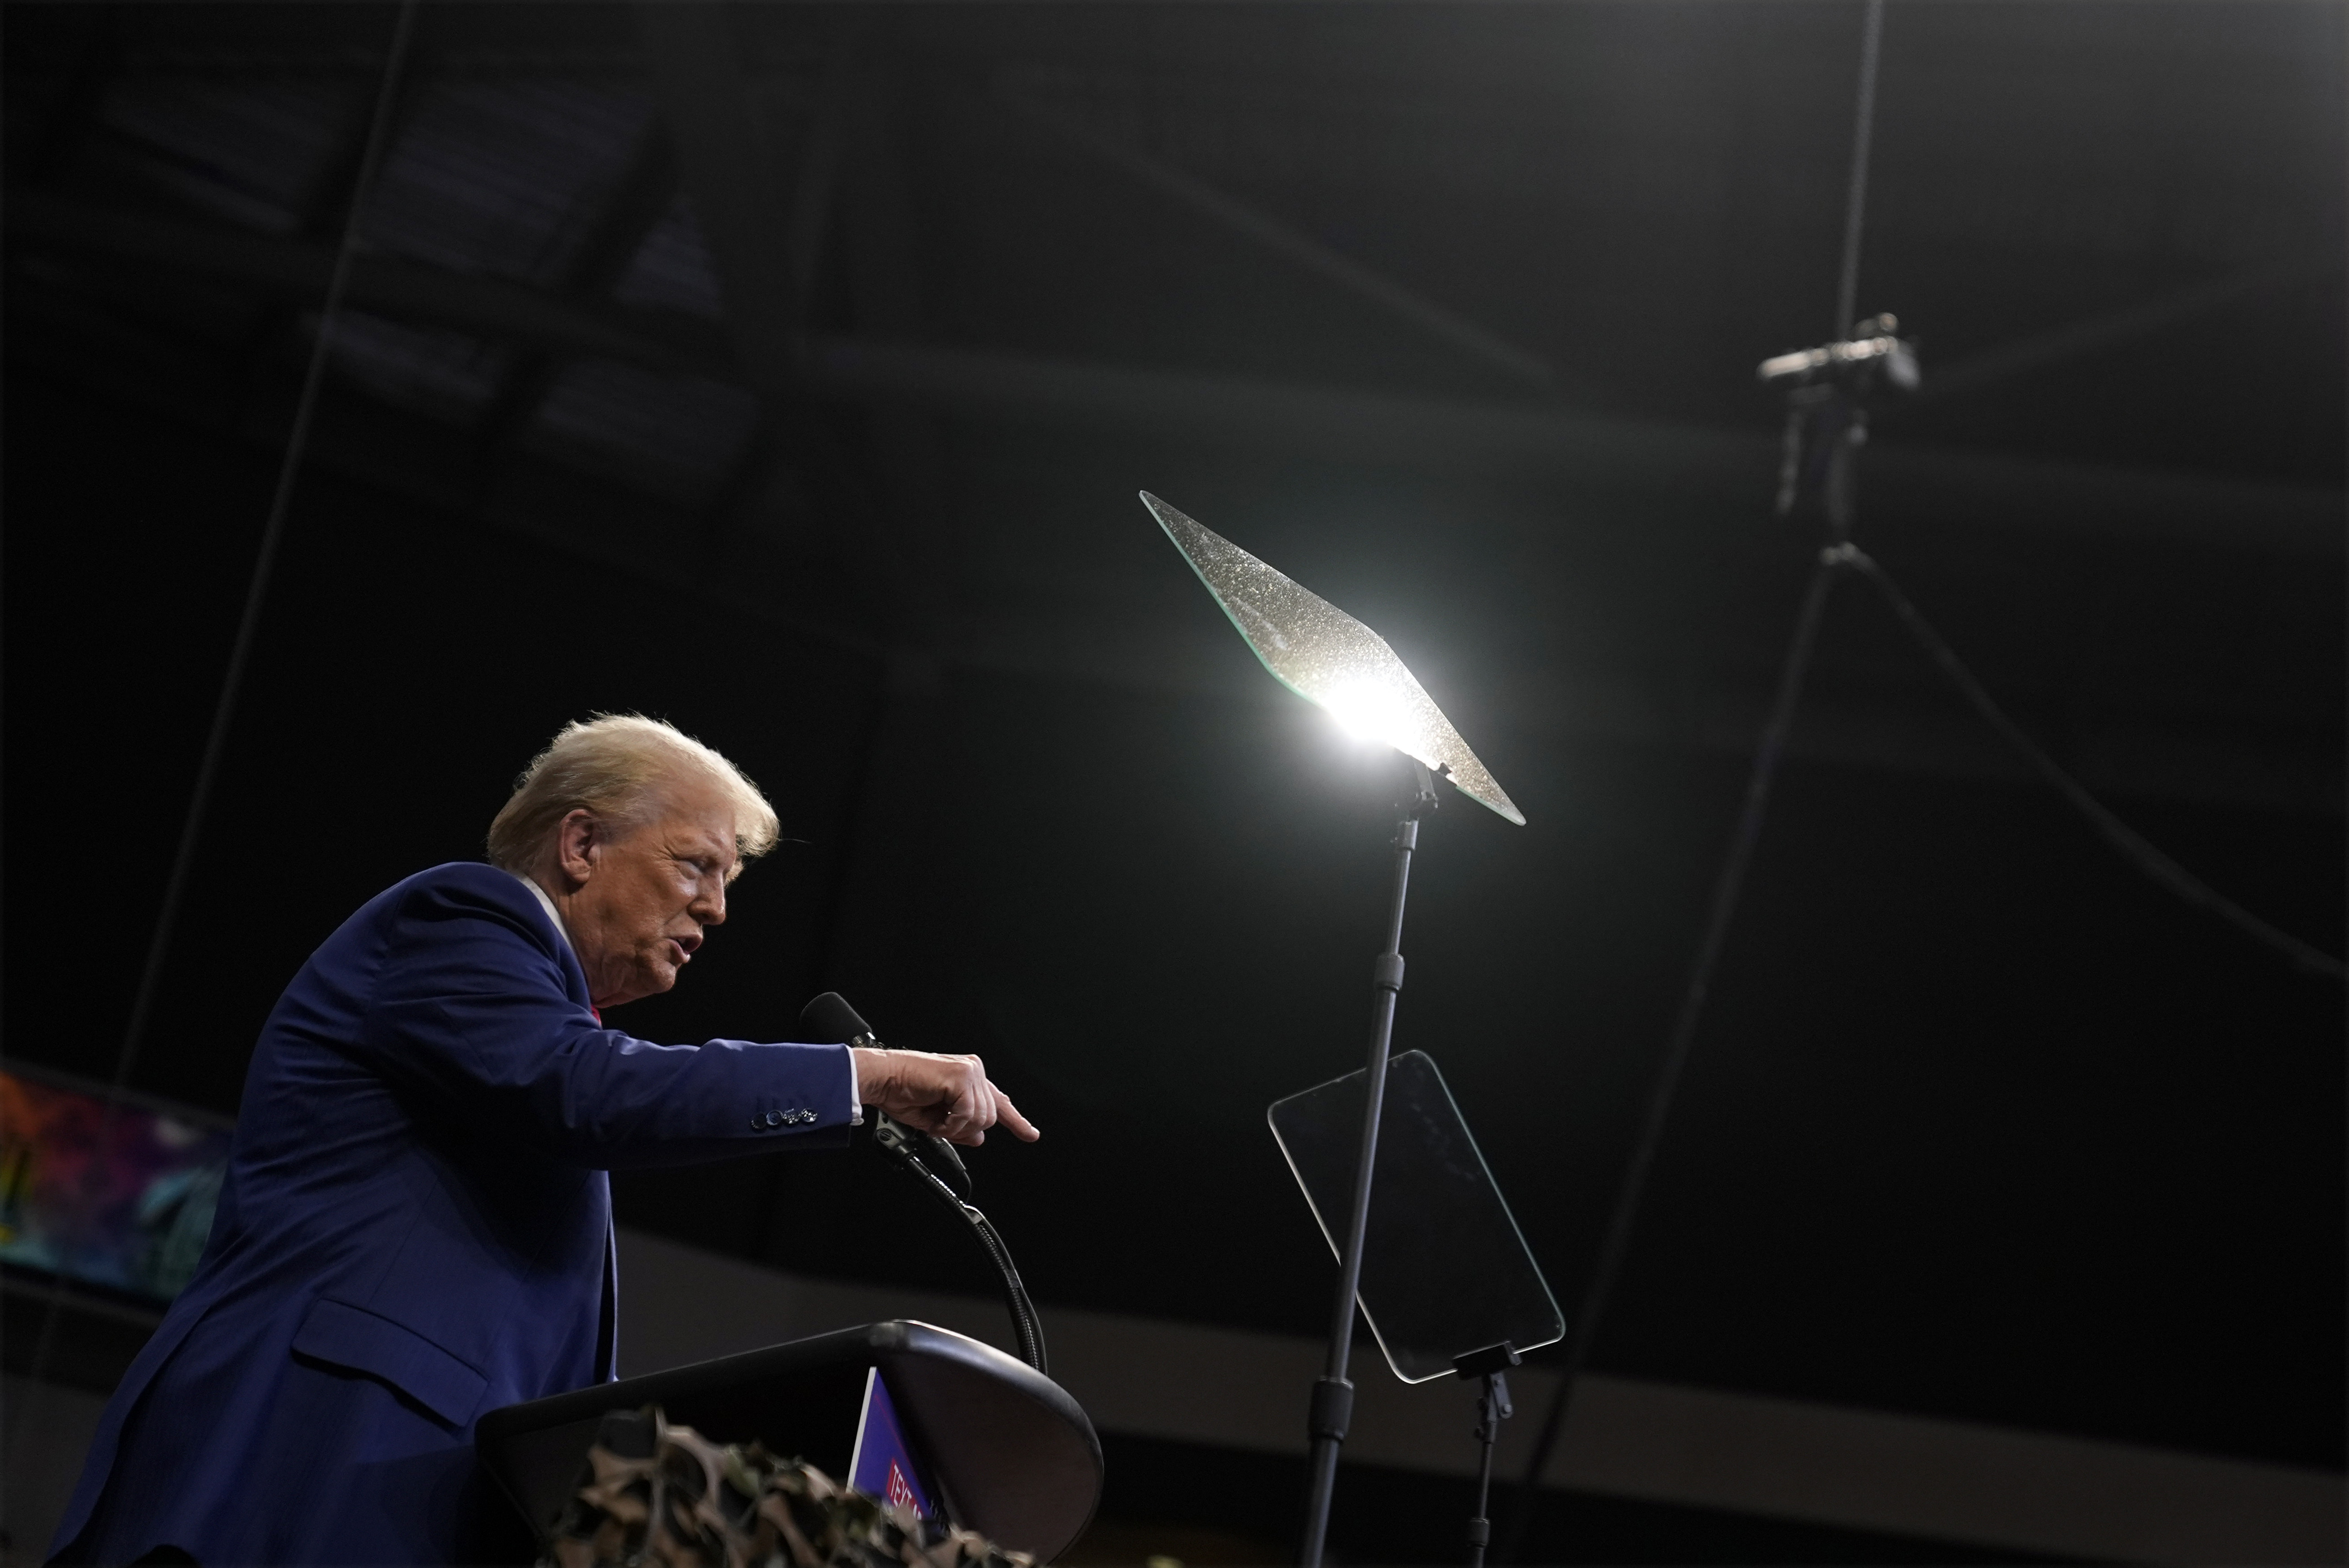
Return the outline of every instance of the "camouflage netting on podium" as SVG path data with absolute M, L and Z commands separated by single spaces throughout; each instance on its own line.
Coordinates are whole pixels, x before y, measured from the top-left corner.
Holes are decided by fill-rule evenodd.
M 779 1459 L 757 1444 L 718 1447 L 688 1428 L 668 1425 L 657 1408 L 605 1417 L 581 1484 L 558 1524 L 540 1568 L 1034 1568 L 1032 1558 L 843 1487 L 803 1460 Z

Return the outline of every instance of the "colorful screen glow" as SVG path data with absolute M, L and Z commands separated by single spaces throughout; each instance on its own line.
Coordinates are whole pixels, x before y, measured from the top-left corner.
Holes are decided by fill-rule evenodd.
M 109 1119 L 104 1093 L 13 1069 L 0 1072 L 0 1262 L 157 1302 L 171 1301 L 191 1277 L 210 1231 L 230 1150 L 227 1126 L 192 1112 L 128 1101 L 117 1102 Z

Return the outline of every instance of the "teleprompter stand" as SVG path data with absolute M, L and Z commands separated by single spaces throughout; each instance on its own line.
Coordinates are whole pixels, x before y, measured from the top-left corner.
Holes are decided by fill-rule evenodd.
M 1392 1026 L 1405 967 L 1400 947 L 1412 858 L 1416 850 L 1420 820 L 1435 810 L 1438 800 L 1429 769 L 1414 758 L 1402 757 L 1404 785 L 1400 797 L 1385 946 L 1373 965 L 1373 1015 L 1358 1160 L 1340 1254 L 1340 1272 L 1324 1371 L 1314 1386 L 1308 1413 L 1311 1440 L 1309 1503 L 1301 1561 L 1310 1568 L 1322 1559 L 1339 1458 L 1350 1424 L 1354 1390 L 1348 1373 L 1388 1068 Z
M 1479 1463 L 1475 1506 L 1467 1531 L 1471 1568 L 1483 1568 L 1491 1533 L 1488 1503 L 1494 1456 L 1500 1423 L 1514 1413 L 1504 1376 L 1506 1368 L 1521 1364 L 1522 1358 L 1514 1346 L 1506 1342 L 1454 1358 L 1456 1374 L 1464 1379 L 1481 1378 L 1484 1386 L 1478 1400 L 1478 1424 L 1475 1433 L 1479 1445 Z
M 1316 1181 L 1328 1174 L 1332 1141 L 1320 1116 L 1333 1099 L 1317 1089 L 1273 1107 L 1274 1127 L 1341 1262 L 1327 1360 L 1310 1397 L 1311 1480 L 1301 1562 L 1317 1568 L 1323 1555 L 1337 1466 L 1351 1417 L 1354 1389 L 1348 1377 L 1354 1307 L 1362 1285 L 1373 1181 L 1381 1167 L 1380 1142 L 1393 1017 L 1404 971 L 1399 941 L 1420 820 L 1437 806 L 1436 776 L 1514 824 L 1526 819 L 1390 646 L 1373 630 L 1146 490 L 1141 499 L 1269 674 L 1291 691 L 1325 709 L 1355 736 L 1392 748 L 1402 775 L 1386 942 L 1373 966 L 1373 1018 L 1368 1064 L 1361 1078 L 1358 1134 L 1336 1152 L 1337 1189 L 1317 1192 Z M 1437 1078 L 1434 1090 L 1520 1255 L 1524 1246 Z M 1489 1334 L 1453 1346 L 1433 1377 L 1451 1370 L 1451 1356 L 1501 1338 Z M 1283 1108 L 1299 1109 L 1303 1133 L 1295 1142 L 1280 1130 Z M 1321 1087 L 1347 1103 L 1350 1078 Z M 1396 1346 L 1381 1336 L 1392 1362 Z

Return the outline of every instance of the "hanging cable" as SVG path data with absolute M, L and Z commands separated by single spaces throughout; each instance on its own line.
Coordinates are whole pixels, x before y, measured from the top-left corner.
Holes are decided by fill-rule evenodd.
M 1868 0 L 1864 18 L 1850 167 L 1848 174 L 1843 245 L 1839 267 L 1837 302 L 1832 330 L 1837 338 L 1851 331 L 1856 318 L 1857 285 L 1870 160 L 1883 14 L 1882 0 Z
M 1770 784 L 1785 744 L 1829 587 L 1839 571 L 1857 571 L 1872 583 L 1933 664 L 1992 729 L 2143 875 L 2189 903 L 2208 911 L 2316 976 L 2338 983 L 2349 980 L 2349 964 L 2273 925 L 2214 889 L 2121 820 L 2013 721 L 1875 559 L 1847 541 L 1823 549 L 1808 584 L 1776 699 L 1757 753 L 1743 810 L 1716 888 L 1697 956 L 1621 1189 L 1563 1359 L 1560 1384 L 1547 1411 L 1514 1510 L 1506 1549 L 1513 1554 L 1528 1516 L 1532 1496 L 1570 1408 L 1572 1390 L 1619 1271 L 1668 1110 L 1690 1052 L 1710 985 L 1759 834 Z
M 401 67 L 409 44 L 417 0 L 402 0 L 322 310 L 239 624 L 174 857 L 159 919 L 149 947 L 112 1084 L 118 1091 L 127 1083 L 140 1047 L 191 873 L 193 856 L 209 810 L 288 517 L 298 472 L 306 453 L 338 315 L 348 281 L 366 197 L 379 163 Z
M 1782 668 L 1775 699 L 1754 755 L 1738 819 L 1715 883 L 1696 953 L 1618 1194 L 1558 1368 L 1558 1379 L 1513 1499 L 1498 1560 L 1514 1563 L 1530 1519 L 1541 1476 L 1563 1431 L 1579 1378 L 1626 1254 L 1646 1185 L 1742 892 L 1814 653 L 1826 602 L 1840 563 L 1823 553 L 1809 574 Z M 1838 341 L 1854 328 L 1882 26 L 1882 0 L 1866 0 L 1834 336 Z M 1829 530 L 1839 545 L 1852 525 L 1847 486 L 1831 486 L 1824 492 Z
M 1931 661 L 1974 709 L 2026 764 L 2089 820 L 2098 832 L 2145 876 L 2190 903 L 2206 910 L 2282 954 L 2306 972 L 2337 982 L 2349 978 L 2349 965 L 2275 926 L 2215 890 L 2122 821 L 2006 714 L 1877 561 L 1854 545 L 1845 542 L 1824 552 L 1823 564 L 1857 571 L 1869 580 Z
M 118 1057 L 111 1076 L 89 1169 L 95 1180 L 110 1150 L 119 1103 L 134 1071 L 190 879 L 195 851 L 212 797 L 285 528 L 295 482 L 306 453 L 337 319 L 346 294 L 367 198 L 384 155 L 417 13 L 417 0 L 400 0 L 318 322 L 237 629 Z M 24 1403 L 28 1412 L 51 1357 L 66 1284 L 67 1244 L 63 1243 L 26 1376 L 33 1385 Z M 18 1422 L 20 1436 L 30 1415 Z

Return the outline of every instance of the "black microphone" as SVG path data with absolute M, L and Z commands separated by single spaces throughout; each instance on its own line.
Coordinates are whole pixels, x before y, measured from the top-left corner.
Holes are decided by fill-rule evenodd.
M 883 1048 L 866 1022 L 839 993 L 828 991 L 812 998 L 802 1009 L 797 1026 L 809 1043 L 845 1043 L 854 1047 Z
M 973 1190 L 970 1178 L 957 1150 L 947 1141 L 907 1127 L 875 1109 L 875 1141 L 888 1152 L 917 1161 L 929 1161 L 959 1196 L 967 1200 Z M 863 1018 L 838 992 L 826 992 L 809 1001 L 799 1018 L 799 1031 L 809 1043 L 843 1043 L 854 1048 L 887 1049 Z

